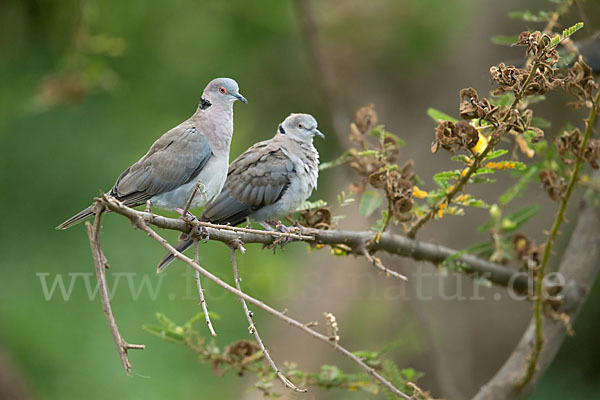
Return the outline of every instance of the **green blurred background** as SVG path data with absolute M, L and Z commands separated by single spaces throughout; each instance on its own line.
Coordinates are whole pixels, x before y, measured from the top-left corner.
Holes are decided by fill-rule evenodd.
M 459 88 L 472 86 L 484 93 L 490 88 L 489 65 L 520 56 L 523 50 L 490 45 L 490 36 L 516 34 L 531 26 L 505 17 L 509 10 L 551 8 L 549 1 L 433 0 L 316 2 L 314 16 L 326 63 L 330 67 L 336 116 L 332 116 L 302 33 L 297 3 L 290 1 L 132 1 L 3 0 L 0 4 L 0 140 L 1 211 L 0 350 L 0 382 L 22 388 L 21 399 L 195 398 L 260 398 L 260 394 L 246 392 L 255 380 L 229 374 L 218 378 L 188 349 L 162 341 L 141 330 L 142 323 L 153 323 L 158 310 L 181 323 L 200 311 L 189 271 L 179 262 L 158 277 L 153 271 L 164 251 L 116 214 L 105 217 L 102 244 L 112 265 L 108 281 L 116 285 L 113 307 L 123 335 L 129 342 L 147 344 L 146 350 L 129 353 L 135 372 L 129 377 L 122 371 L 98 298 L 89 299 L 84 279 L 95 285 L 88 241 L 82 224 L 60 233 L 53 227 L 88 204 L 100 189 L 108 190 L 122 170 L 138 159 L 158 136 L 193 113 L 205 84 L 215 76 L 235 77 L 250 105 L 236 104 L 232 158 L 252 144 L 273 136 L 278 123 L 291 112 L 309 112 L 316 117 L 328 140 L 315 142 L 324 161 L 341 154 L 347 127 L 357 107 L 374 102 L 382 122 L 408 143 L 402 157 L 415 159 L 415 171 L 424 179 L 450 164 L 446 156 L 429 154 L 434 125 L 425 112 L 430 105 L 456 115 Z M 477 290 L 469 279 L 451 274 L 448 278 L 425 276 L 435 271 L 432 267 L 397 258 L 384 258 L 385 264 L 421 278 L 432 301 L 416 301 L 415 288 L 379 277 L 360 259 L 334 259 L 324 251 L 308 253 L 305 245 L 295 243 L 276 255 L 252 245 L 239 262 L 248 292 L 304 321 L 322 318 L 323 311 L 334 312 L 341 326 L 342 341 L 348 348 L 374 350 L 399 337 L 403 342 L 390 356 L 402 367 L 411 366 L 426 373 L 420 385 L 439 397 L 468 398 L 498 369 L 521 335 L 530 315 L 529 303 L 492 299 L 503 289 L 479 288 L 486 301 L 442 300 L 438 289 L 451 293 L 459 287 L 467 294 Z M 600 351 L 597 345 L 599 287 L 593 293 L 575 327 L 577 335 L 567 340 L 556 362 L 533 394 L 532 399 L 600 398 Z M 357 370 L 337 353 L 258 311 L 255 319 L 276 361 L 295 360 L 303 370 L 315 371 L 323 364 L 336 364 L 351 372 Z M 219 347 L 249 335 L 238 300 L 207 283 L 208 307 L 222 317 L 214 322 Z M 481 239 L 470 228 L 487 215 L 475 209 L 470 216 L 430 224 L 422 238 L 459 248 Z M 336 204 L 336 194 L 348 187 L 350 175 L 344 169 L 324 171 L 314 198 Z M 217 242 L 201 247 L 202 265 L 231 282 L 227 249 Z M 589 1 L 565 17 L 564 24 L 586 18 L 585 37 L 600 26 L 599 2 Z M 521 201 L 538 202 L 548 209 L 531 223 L 530 235 L 540 238 L 554 207 L 536 187 Z M 580 113 L 557 113 L 565 99 L 559 96 L 544 109 L 558 127 L 569 119 L 579 122 Z M 285 394 L 284 398 L 361 399 L 366 394 L 315 390 L 304 396 Z M 369 225 L 350 207 L 341 227 L 358 230 Z M 72 292 L 64 299 L 58 286 L 47 301 L 42 282 L 50 286 L 58 276 Z M 502 190 L 491 188 L 487 198 Z

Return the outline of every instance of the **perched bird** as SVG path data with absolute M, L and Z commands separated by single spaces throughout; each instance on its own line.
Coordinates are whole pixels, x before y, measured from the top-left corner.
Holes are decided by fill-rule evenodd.
M 183 208 L 197 183 L 201 182 L 200 192 L 195 195 L 190 208 L 202 206 L 214 199 L 221 191 L 225 182 L 229 160 L 230 145 L 233 131 L 233 103 L 238 100 L 248 102 L 239 92 L 238 84 L 230 78 L 218 78 L 211 81 L 204 90 L 202 98 L 197 110 L 190 118 L 162 135 L 141 159 L 123 172 L 108 193 L 127 206 L 136 206 L 149 201 L 153 205 L 163 209 Z M 93 214 L 91 205 L 59 225 L 56 229 L 65 229 Z
M 295 211 L 311 194 L 317 185 L 319 156 L 313 144 L 313 136 L 325 137 L 318 129 L 315 118 L 307 114 L 291 114 L 279 126 L 276 134 L 273 138 L 255 144 L 233 161 L 229 167 L 225 187 L 218 197 L 205 208 L 200 220 L 213 223 L 237 225 L 245 221 L 248 217 L 268 227 L 264 222 L 284 217 Z M 181 253 L 192 245 L 194 241 L 188 235 L 182 234 L 176 247 Z M 158 267 L 159 272 L 174 260 L 174 255 L 168 254 L 160 263 Z

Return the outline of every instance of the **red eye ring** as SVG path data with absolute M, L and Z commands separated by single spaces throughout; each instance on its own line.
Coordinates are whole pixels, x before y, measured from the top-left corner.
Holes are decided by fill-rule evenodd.
M 218 88 L 219 93 L 224 94 L 228 93 L 227 92 L 227 89 L 226 91 L 225 87 L 222 86 Z

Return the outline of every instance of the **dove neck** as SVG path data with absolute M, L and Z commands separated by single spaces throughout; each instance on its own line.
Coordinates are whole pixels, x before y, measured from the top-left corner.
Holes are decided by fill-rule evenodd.
M 233 130 L 233 103 L 223 104 L 219 102 L 212 102 L 208 107 L 202 108 L 204 100 L 198 108 L 195 117 L 200 125 L 201 131 L 208 132 L 214 132 L 214 135 L 210 135 L 211 146 L 213 150 L 222 150 L 229 151 Z

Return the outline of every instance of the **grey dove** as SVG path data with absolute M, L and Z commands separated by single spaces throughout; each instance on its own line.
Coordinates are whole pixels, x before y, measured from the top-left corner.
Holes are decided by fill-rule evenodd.
M 227 78 L 218 78 L 211 81 L 204 90 L 201 101 L 196 112 L 187 120 L 163 134 L 150 148 L 142 158 L 123 172 L 108 193 L 127 206 L 136 206 L 148 201 L 159 208 L 171 210 L 184 207 L 197 183 L 202 182 L 199 192 L 195 195 L 190 208 L 203 206 L 215 198 L 221 191 L 225 182 L 229 160 L 230 145 L 233 132 L 233 103 L 238 100 L 247 103 L 246 99 L 240 94 L 238 85 L 234 80 Z M 59 225 L 56 229 L 65 229 L 93 214 L 91 205 Z
M 325 137 L 317 128 L 317 121 L 310 114 L 291 114 L 279 126 L 276 134 L 273 138 L 255 144 L 233 161 L 229 167 L 225 187 L 218 197 L 205 208 L 200 220 L 213 223 L 237 225 L 245 221 L 248 217 L 258 222 L 263 222 L 282 218 L 293 212 L 305 202 L 317 186 L 319 155 L 313 144 L 313 136 Z M 192 245 L 193 241 L 188 235 L 182 234 L 176 247 L 178 251 L 182 252 Z M 175 257 L 169 253 L 160 263 L 158 267 L 159 272 L 172 262 Z

